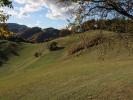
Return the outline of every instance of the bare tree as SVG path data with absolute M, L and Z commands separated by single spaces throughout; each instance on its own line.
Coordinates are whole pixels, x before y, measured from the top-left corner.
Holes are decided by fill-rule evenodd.
M 97 15 L 101 14 L 102 16 L 106 16 L 110 13 L 119 13 L 119 14 L 124 16 L 133 20 L 133 0 L 59 0 L 62 2 L 66 1 L 79 3 L 84 11 L 84 15 L 85 17 L 88 16 L 93 15 Z

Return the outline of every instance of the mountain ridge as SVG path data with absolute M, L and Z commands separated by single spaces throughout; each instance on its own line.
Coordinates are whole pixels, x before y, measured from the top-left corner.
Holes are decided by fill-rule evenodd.
M 13 37 L 20 38 L 21 38 L 27 41 L 32 42 L 38 43 L 39 42 L 43 42 L 49 40 L 54 39 L 59 37 L 60 30 L 56 29 L 51 27 L 42 29 L 42 28 L 35 26 L 37 27 L 29 27 L 25 25 L 21 25 L 16 23 L 7 23 L 7 24 L 9 31 L 14 33 Z

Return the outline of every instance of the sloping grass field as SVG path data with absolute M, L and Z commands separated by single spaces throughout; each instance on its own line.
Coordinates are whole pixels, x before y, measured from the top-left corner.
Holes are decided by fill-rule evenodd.
M 60 46 L 65 48 L 60 50 L 50 52 L 46 47 L 47 43 L 37 44 L 33 44 L 23 43 L 20 45 L 21 49 L 19 52 L 19 56 L 12 56 L 0 69 L 0 100 L 133 100 L 133 59 L 132 44 L 130 44 L 131 49 L 121 45 L 113 44 L 114 49 L 108 50 L 105 56 L 101 52 L 105 45 L 101 45 L 101 47 L 97 46 L 92 47 L 77 53 L 69 57 L 67 54 L 68 49 L 80 40 L 80 34 L 78 35 L 69 36 L 53 40 L 58 42 Z M 98 31 L 83 33 L 89 36 L 95 35 Z M 43 53 L 40 57 L 37 58 L 33 55 L 38 51 Z M 104 34 L 113 34 L 115 33 L 109 32 L 104 32 Z

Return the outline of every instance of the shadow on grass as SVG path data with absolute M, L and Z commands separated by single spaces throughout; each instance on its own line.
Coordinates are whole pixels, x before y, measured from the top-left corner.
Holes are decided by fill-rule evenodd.
M 51 51 L 56 51 L 64 49 L 66 47 L 55 47 L 57 48 L 48 49 Z
M 19 56 L 19 52 L 21 48 L 20 48 L 22 44 L 20 43 L 12 42 L 4 40 L 0 40 L 0 67 L 2 67 L 2 65 L 6 63 L 12 56 Z

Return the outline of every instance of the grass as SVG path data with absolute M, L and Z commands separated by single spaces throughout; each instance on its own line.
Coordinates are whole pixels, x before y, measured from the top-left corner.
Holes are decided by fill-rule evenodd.
M 23 48 L 19 53 L 20 57 L 14 56 L 5 64 L 1 67 L 0 72 L 0 100 L 132 100 L 133 98 L 133 59 L 133 55 L 128 56 L 128 51 L 123 46 L 119 49 L 122 51 L 118 54 L 117 52 L 118 47 L 116 46 L 116 50 L 110 51 L 106 56 L 104 60 L 105 61 L 98 59 L 99 55 L 97 53 L 97 47 L 93 47 L 89 49 L 84 51 L 79 55 L 74 56 L 66 57 L 67 50 L 71 47 L 71 45 L 79 41 L 79 35 L 70 36 L 63 38 L 58 39 L 53 41 L 57 41 L 61 46 L 66 47 L 58 51 L 49 52 L 44 46 L 48 43 L 38 44 L 23 44 Z M 34 57 L 34 53 L 37 51 L 43 51 L 42 57 L 36 58 Z M 89 33 L 84 33 L 87 35 L 92 35 L 96 33 L 96 31 Z M 103 33 L 107 34 L 110 32 L 105 32 Z

